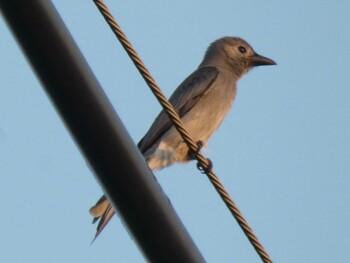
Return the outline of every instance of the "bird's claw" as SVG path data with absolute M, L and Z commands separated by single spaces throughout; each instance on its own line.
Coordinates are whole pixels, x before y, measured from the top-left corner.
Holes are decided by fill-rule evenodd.
M 204 145 L 203 141 L 199 140 L 195 143 L 197 144 L 197 148 L 195 151 L 189 150 L 188 153 L 188 158 L 191 160 L 197 159 L 197 155 L 200 151 Z M 205 167 L 199 162 L 197 162 L 197 168 L 199 169 L 201 173 L 205 174 L 211 172 L 211 171 L 213 167 L 212 161 L 208 158 L 207 159 L 207 167 Z
M 205 167 L 199 162 L 197 162 L 197 165 L 198 171 L 199 169 L 202 174 L 206 174 L 210 173 L 213 167 L 213 165 L 212 161 L 208 158 L 207 159 L 207 163 L 208 163 L 207 167 Z

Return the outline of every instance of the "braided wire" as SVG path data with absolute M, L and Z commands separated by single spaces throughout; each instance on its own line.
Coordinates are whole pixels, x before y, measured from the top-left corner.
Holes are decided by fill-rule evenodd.
M 196 158 L 198 162 L 198 165 L 207 176 L 214 187 L 234 217 L 263 262 L 268 263 L 272 263 L 272 261 L 262 245 L 244 218 L 242 214 L 221 183 L 218 178 L 212 170 L 210 162 L 202 155 L 196 142 L 194 141 L 186 130 L 182 122 L 172 106 L 163 94 L 153 78 L 143 63 L 123 32 L 102 0 L 93 0 L 99 10 L 112 30 L 115 34 L 134 64 L 161 105 L 173 123 L 173 124 L 187 145 L 190 151 L 196 153 Z

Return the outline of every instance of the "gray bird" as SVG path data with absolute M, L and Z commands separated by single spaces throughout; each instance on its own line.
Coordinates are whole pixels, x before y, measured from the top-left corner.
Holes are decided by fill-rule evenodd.
M 235 37 L 223 37 L 212 43 L 207 50 L 203 60 L 196 71 L 186 78 L 173 93 L 169 100 L 180 117 L 186 128 L 189 133 L 195 141 L 199 142 L 204 146 L 219 126 L 230 109 L 235 98 L 237 90 L 237 83 L 240 78 L 252 68 L 256 66 L 267 65 L 275 65 L 276 63 L 270 59 L 257 54 L 249 44 L 241 38 Z M 166 113 L 162 110 L 155 120 L 146 134 L 137 145 L 146 160 L 150 169 L 155 171 L 171 165 L 177 162 L 187 162 L 193 159 L 193 154 L 189 154 L 188 148 L 172 124 Z M 95 237 L 97 237 L 112 217 L 116 213 L 104 195 L 98 201 L 90 210 L 90 214 L 94 217 L 93 223 L 100 219 Z

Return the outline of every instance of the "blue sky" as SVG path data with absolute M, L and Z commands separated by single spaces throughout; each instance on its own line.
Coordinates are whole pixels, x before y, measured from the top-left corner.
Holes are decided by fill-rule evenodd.
M 209 149 L 204 152 L 214 162 L 214 169 L 275 262 L 346 262 L 350 256 L 350 208 L 349 204 L 350 196 L 350 85 L 348 69 L 350 60 L 350 3 L 346 1 L 292 1 L 286 2 L 266 1 L 181 1 L 165 3 L 161 1 L 105 1 L 165 94 L 169 96 L 179 83 L 197 67 L 209 43 L 222 36 L 230 35 L 244 37 L 259 53 L 275 60 L 279 66 L 255 68 L 240 81 L 238 93 L 232 110 L 209 144 Z M 95 230 L 87 210 L 101 196 L 101 189 L 81 154 L 40 85 L 1 16 L 0 81 L 0 196 L 2 212 L 0 223 L 0 251 L 5 262 L 144 262 L 143 256 L 118 217 L 114 218 L 96 242 L 90 246 Z M 161 109 L 92 2 L 93 1 L 53 1 L 53 2 L 136 144 Z M 207 179 L 196 170 L 195 163 L 185 165 L 176 165 L 158 172 L 157 178 L 198 247 L 208 262 L 260 262 L 258 257 Z

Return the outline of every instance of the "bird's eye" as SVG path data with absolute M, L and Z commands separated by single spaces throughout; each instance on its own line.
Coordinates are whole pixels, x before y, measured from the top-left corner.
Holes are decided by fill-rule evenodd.
M 239 49 L 239 52 L 243 54 L 246 53 L 246 48 L 242 46 L 239 46 L 238 51 Z

